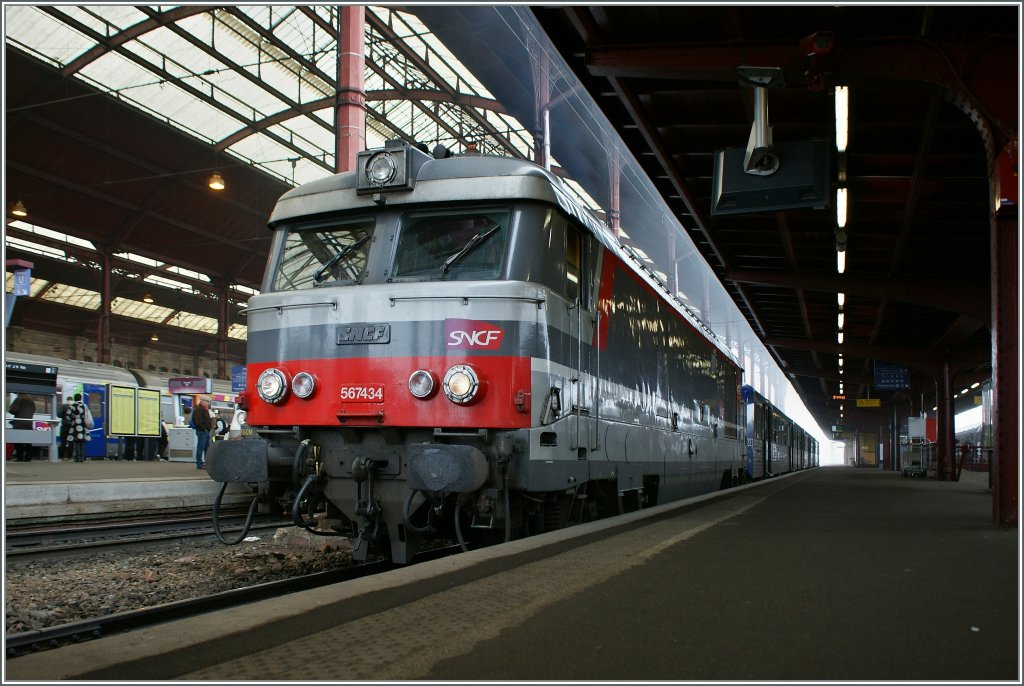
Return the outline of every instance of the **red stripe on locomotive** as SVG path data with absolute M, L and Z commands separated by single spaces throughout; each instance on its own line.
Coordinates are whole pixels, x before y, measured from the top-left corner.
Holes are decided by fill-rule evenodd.
M 529 398 L 531 382 L 531 359 L 527 357 L 477 356 L 462 358 L 441 356 L 404 358 L 349 358 L 249 364 L 247 368 L 249 407 L 247 422 L 251 425 L 284 426 L 361 426 L 522 428 L 530 426 L 530 408 L 528 400 L 521 410 L 515 399 Z M 289 380 L 301 371 L 312 373 L 317 379 L 317 390 L 310 398 L 302 399 L 289 392 L 282 402 L 274 404 L 264 402 L 255 391 L 255 381 L 264 370 L 272 367 L 285 371 Z M 469 364 L 479 376 L 480 388 L 476 398 L 468 405 L 459 405 L 446 398 L 441 386 L 446 371 L 455 364 Z M 435 381 L 435 392 L 427 399 L 416 399 L 407 388 L 410 375 L 419 368 L 432 371 Z M 383 401 L 363 400 L 377 396 L 377 389 L 382 389 Z M 342 387 L 347 398 L 342 398 Z

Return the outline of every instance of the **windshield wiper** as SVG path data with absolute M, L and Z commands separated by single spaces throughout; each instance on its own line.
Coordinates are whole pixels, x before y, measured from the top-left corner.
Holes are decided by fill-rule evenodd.
M 369 239 L 369 234 L 343 249 L 314 272 L 313 279 L 315 285 L 319 285 L 325 274 L 339 263 L 343 259 L 351 254 Z
M 452 265 L 478 247 L 488 238 L 500 229 L 501 225 L 496 225 L 484 233 L 474 235 L 460 250 L 447 258 L 441 266 L 440 270 L 442 277 Z

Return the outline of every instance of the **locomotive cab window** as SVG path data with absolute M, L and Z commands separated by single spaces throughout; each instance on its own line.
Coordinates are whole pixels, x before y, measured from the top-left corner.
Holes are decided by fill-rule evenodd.
M 435 211 L 409 212 L 403 216 L 391 278 L 407 280 L 487 280 L 499 278 L 502 273 L 511 213 L 506 209 L 476 208 Z
M 299 290 L 326 286 L 349 285 L 361 283 L 366 273 L 369 251 L 373 236 L 374 222 L 371 217 L 346 221 L 292 228 L 286 235 L 280 260 L 274 277 L 273 290 L 278 291 Z

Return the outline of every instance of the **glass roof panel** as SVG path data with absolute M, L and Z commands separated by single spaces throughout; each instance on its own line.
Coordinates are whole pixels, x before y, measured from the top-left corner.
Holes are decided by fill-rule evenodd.
M 196 331 L 212 334 L 216 334 L 218 325 L 216 319 L 196 314 L 178 311 L 171 319 L 166 322 L 169 325 Z
M 151 29 L 80 66 L 76 77 L 200 139 L 213 143 L 251 127 L 252 132 L 226 151 L 295 185 L 325 177 L 335 165 L 334 114 L 332 107 L 299 114 L 259 129 L 261 123 L 281 113 L 298 112 L 295 106 L 333 97 L 337 60 L 337 38 L 332 28 L 338 21 L 338 8 L 330 5 L 292 6 L 265 5 L 210 8 L 168 24 L 159 15 L 173 6 L 107 5 L 4 6 L 6 40 L 59 67 L 87 54 L 100 41 L 134 26 L 151 25 Z M 454 91 L 493 97 L 414 16 L 386 7 L 366 7 L 400 37 L 381 36 L 367 24 L 366 91 L 411 88 Z M 379 100 L 367 102 L 366 146 L 378 147 L 387 139 L 406 136 L 429 143 L 442 142 L 458 150 L 462 146 L 456 135 L 484 143 L 483 118 L 514 143 L 519 155 L 528 156 L 533 137 L 515 120 L 479 109 L 470 111 L 445 102 Z M 118 298 L 116 313 L 158 322 L 171 315 L 173 325 L 215 333 L 217 324 L 213 319 Z M 74 261 L 58 244 L 72 241 L 68 236 L 19 221 L 10 226 L 39 234 L 46 245 L 7 236 L 7 244 L 63 260 Z M 100 294 L 58 284 L 38 287 L 46 299 L 98 308 Z M 209 282 L 207 275 L 122 253 L 121 257 L 174 274 Z M 154 287 L 199 292 L 191 284 L 150 274 L 143 279 Z M 229 335 L 244 340 L 246 327 L 235 325 Z M 81 31 L 59 21 L 60 15 L 83 27 Z M 405 53 L 414 54 L 427 65 L 423 70 Z M 492 140 L 481 147 L 501 152 Z M 444 83 L 433 83 L 431 73 Z
M 51 288 L 43 292 L 41 298 L 46 301 L 56 302 L 92 310 L 99 309 L 101 301 L 100 293 L 95 291 L 73 287 L 65 284 L 55 283 Z
M 293 182 L 293 170 L 290 160 L 298 158 L 294 171 L 294 183 L 301 183 L 321 178 L 332 172 L 307 158 L 301 158 L 293 151 L 262 134 L 257 134 L 248 137 L 231 147 L 230 152 L 246 160 L 270 160 L 261 165 L 264 169 L 286 181 Z M 333 170 L 334 158 L 332 154 L 325 160 Z
M 196 90 L 246 119 L 260 118 L 259 112 L 276 112 L 283 108 L 283 101 L 265 89 L 255 85 L 250 79 L 230 68 L 229 63 L 218 59 L 189 43 L 169 29 L 161 29 L 146 35 L 147 40 L 131 42 L 125 47 L 158 69 L 166 72 L 172 77 L 181 79 L 183 84 Z
M 147 16 L 131 5 L 104 5 L 87 7 L 73 6 L 60 6 L 58 10 L 100 34 L 108 38 L 126 28 L 146 20 Z
M 6 40 L 15 42 L 31 53 L 53 64 L 63 66 L 93 46 L 94 41 L 45 13 L 37 7 L 14 5 L 5 5 L 3 9 Z
M 319 125 L 307 119 L 300 120 L 290 121 L 287 126 L 276 124 L 266 129 L 268 134 L 275 134 L 283 140 L 289 140 L 297 147 L 307 152 L 309 157 L 321 158 L 324 152 L 334 151 L 334 138 L 333 133 L 327 131 Z
M 179 128 L 210 141 L 220 140 L 239 128 L 237 120 L 195 98 L 175 85 L 159 82 L 154 75 L 119 54 L 108 54 L 84 68 L 80 73 L 94 85 L 106 89 L 120 90 L 118 96 L 154 116 Z
M 142 280 L 148 283 L 162 287 L 190 293 L 200 293 L 197 289 L 190 285 L 182 282 L 155 275 L 148 275 Z
M 116 315 L 140 319 L 156 323 L 162 323 L 175 312 L 172 309 L 123 297 L 115 297 L 111 303 L 111 313 Z

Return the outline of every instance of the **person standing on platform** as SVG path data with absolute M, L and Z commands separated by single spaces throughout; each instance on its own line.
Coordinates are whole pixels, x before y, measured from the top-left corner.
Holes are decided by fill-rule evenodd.
M 73 402 L 73 398 L 69 395 L 65 399 L 64 403 L 60 407 L 57 415 L 60 420 L 60 425 L 59 432 L 60 438 L 59 459 L 68 459 L 72 458 L 72 452 L 71 447 L 68 441 L 68 435 L 70 428 L 70 424 L 65 417 L 66 411 Z
M 209 398 L 203 396 L 193 411 L 192 421 L 195 427 L 196 439 L 196 465 L 197 469 L 205 469 L 205 453 L 210 443 L 210 434 L 213 424 L 210 409 L 211 402 Z
M 12 422 L 12 428 L 29 430 L 33 429 L 32 420 L 35 413 L 35 404 L 31 397 L 25 394 L 18 394 L 8 411 L 16 417 Z M 31 443 L 16 443 L 12 459 L 19 462 L 31 462 Z
M 164 460 L 169 460 L 168 450 L 169 444 L 169 438 L 166 425 L 162 420 L 161 423 L 161 433 L 158 445 L 158 458 Z
M 66 406 L 62 421 L 66 419 L 69 425 L 67 439 L 75 462 L 81 462 L 85 461 L 84 452 L 85 443 L 89 436 L 89 431 L 86 425 L 86 410 L 80 393 L 75 393 L 73 402 Z

